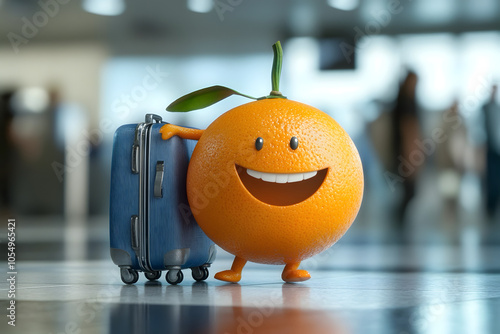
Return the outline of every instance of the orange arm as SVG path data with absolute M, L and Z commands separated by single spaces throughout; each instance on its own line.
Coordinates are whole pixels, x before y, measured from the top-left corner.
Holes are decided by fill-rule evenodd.
M 163 140 L 167 140 L 176 135 L 184 139 L 188 139 L 199 140 L 204 131 L 204 130 L 188 128 L 183 127 L 171 124 L 166 124 L 161 127 L 160 131 Z

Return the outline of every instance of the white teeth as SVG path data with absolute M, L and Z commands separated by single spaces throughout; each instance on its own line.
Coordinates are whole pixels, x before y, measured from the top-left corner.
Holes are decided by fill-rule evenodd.
M 302 173 L 296 173 L 292 174 L 288 174 L 288 182 L 295 182 L 302 181 L 304 178 L 304 174 Z
M 275 182 L 276 180 L 276 174 L 272 173 L 261 173 L 261 179 L 264 181 L 271 182 Z
M 250 169 L 247 169 L 247 173 L 251 176 L 255 178 L 256 178 L 260 179 L 261 177 L 261 173 Z
M 317 173 L 316 171 L 312 171 L 314 172 L 310 172 L 304 173 L 304 180 L 314 177 Z
M 267 182 L 284 183 L 288 183 L 297 182 L 308 179 L 314 177 L 317 173 L 317 171 L 308 172 L 304 173 L 289 173 L 291 174 L 283 173 L 269 173 L 261 172 L 249 169 L 247 169 L 247 174 L 255 178 L 260 179 Z
M 276 174 L 276 183 L 287 183 L 288 181 L 288 174 Z

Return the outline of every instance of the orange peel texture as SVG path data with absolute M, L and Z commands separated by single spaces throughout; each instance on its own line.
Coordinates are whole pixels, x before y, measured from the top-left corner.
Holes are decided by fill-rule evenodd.
M 195 218 L 208 237 L 225 250 L 243 259 L 254 262 L 270 264 L 282 264 L 297 263 L 329 248 L 349 229 L 359 210 L 363 194 L 363 173 L 359 154 L 351 139 L 335 120 L 323 112 L 313 107 L 287 99 L 264 99 L 236 107 L 217 118 L 203 133 L 193 153 L 188 171 L 187 182 L 188 199 Z M 256 141 L 260 137 L 263 142 L 262 147 L 257 150 Z

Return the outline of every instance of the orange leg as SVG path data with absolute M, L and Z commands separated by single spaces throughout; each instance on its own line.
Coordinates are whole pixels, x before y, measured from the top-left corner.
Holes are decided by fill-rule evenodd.
M 228 282 L 236 283 L 240 281 L 241 277 L 241 272 L 247 261 L 247 260 L 244 259 L 237 256 L 236 256 L 233 262 L 231 269 L 225 271 L 219 272 L 213 277 L 216 279 Z
M 299 270 L 298 268 L 300 264 L 300 262 L 295 262 L 297 263 L 287 263 L 282 273 L 282 280 L 289 283 L 298 282 L 309 280 L 311 276 L 306 270 Z

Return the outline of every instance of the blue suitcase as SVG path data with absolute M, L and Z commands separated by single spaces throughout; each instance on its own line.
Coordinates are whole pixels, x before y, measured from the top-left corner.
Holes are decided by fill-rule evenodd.
M 193 278 L 198 281 L 208 278 L 208 268 L 215 258 L 216 250 L 214 243 L 204 234 L 191 214 L 186 193 L 186 177 L 189 160 L 197 141 L 182 139 L 176 136 L 166 141 L 162 140 L 159 130 L 164 124 L 158 115 L 148 114 L 144 123 L 124 125 L 117 129 L 114 137 L 111 172 L 110 207 L 110 237 L 111 257 L 114 263 L 120 267 L 121 278 L 124 283 L 131 284 L 137 282 L 141 270 L 149 280 L 158 280 L 163 270 L 167 270 L 166 279 L 169 284 L 179 284 L 183 279 L 182 269 L 191 268 Z

